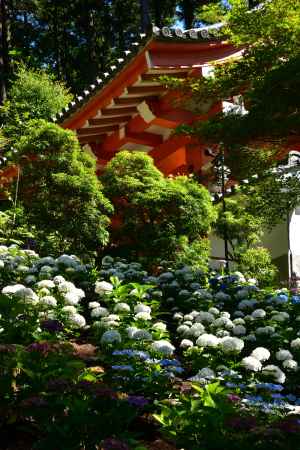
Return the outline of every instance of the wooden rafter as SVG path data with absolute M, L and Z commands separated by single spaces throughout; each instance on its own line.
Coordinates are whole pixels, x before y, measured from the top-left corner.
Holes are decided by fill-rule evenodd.
M 113 132 L 119 129 L 119 125 L 108 125 L 110 126 L 105 126 L 99 127 L 101 126 L 94 127 L 90 127 L 82 128 L 77 130 L 77 134 L 80 136 L 86 136 L 98 134 L 102 134 L 106 133 Z
M 133 116 L 129 115 L 126 115 L 126 116 L 104 117 L 89 119 L 89 121 L 88 121 L 91 126 L 106 125 L 113 125 L 117 124 L 124 123 L 128 122 L 131 118 Z

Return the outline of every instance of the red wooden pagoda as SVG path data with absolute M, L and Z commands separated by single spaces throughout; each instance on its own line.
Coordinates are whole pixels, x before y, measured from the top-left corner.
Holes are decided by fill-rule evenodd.
M 165 174 L 181 174 L 199 170 L 207 162 L 203 150 L 203 145 L 189 136 L 177 135 L 173 133 L 178 125 L 191 124 L 196 120 L 203 119 L 221 110 L 222 102 L 211 105 L 204 105 L 203 115 L 197 116 L 181 107 L 175 106 L 174 93 L 169 93 L 159 80 L 159 76 L 166 75 L 180 77 L 195 76 L 199 77 L 206 76 L 211 69 L 211 64 L 217 62 L 221 63 L 229 58 L 240 56 L 241 52 L 231 44 L 215 36 L 215 32 L 208 29 L 190 30 L 186 32 L 164 28 L 154 30 L 151 36 L 141 35 L 140 42 L 133 42 L 129 50 L 125 51 L 124 58 L 121 58 L 96 80 L 94 84 L 66 108 L 54 120 L 60 123 L 62 127 L 76 130 L 80 143 L 97 158 L 97 167 L 100 172 L 107 162 L 121 149 L 144 151 L 152 156 L 157 167 Z

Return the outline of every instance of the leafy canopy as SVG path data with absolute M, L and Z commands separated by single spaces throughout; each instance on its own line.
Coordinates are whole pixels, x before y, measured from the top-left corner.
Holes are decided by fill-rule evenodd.
M 146 256 L 150 262 L 161 258 L 174 259 L 176 252 L 180 250 L 180 239 L 185 235 L 189 243 L 206 236 L 215 217 L 215 213 L 207 190 L 188 177 L 165 178 L 161 172 L 155 167 L 151 158 L 141 152 L 135 152 L 121 151 L 108 164 L 102 177 L 105 195 L 114 203 L 118 225 L 111 229 L 112 245 L 129 253 L 133 256 Z
M 112 214 L 112 206 L 102 193 L 102 187 L 95 173 L 96 169 L 94 159 L 80 148 L 77 138 L 72 131 L 65 130 L 56 125 L 41 119 L 28 122 L 25 132 L 16 145 L 17 151 L 17 162 L 21 168 L 19 198 L 25 209 L 30 223 L 35 226 L 37 232 L 42 234 L 46 245 L 53 235 L 57 236 L 60 247 L 58 251 L 71 251 L 79 253 L 92 252 L 109 241 L 107 228 L 109 224 L 108 214 Z
M 44 119 L 49 120 L 59 112 L 72 100 L 72 96 L 63 84 L 54 80 L 54 77 L 41 70 L 30 70 L 24 66 L 20 66 L 19 69 L 15 75 L 15 79 L 9 91 L 9 97 L 0 110 L 0 118 L 3 124 L 3 132 L 12 143 L 16 142 L 24 131 L 27 123 L 32 119 Z

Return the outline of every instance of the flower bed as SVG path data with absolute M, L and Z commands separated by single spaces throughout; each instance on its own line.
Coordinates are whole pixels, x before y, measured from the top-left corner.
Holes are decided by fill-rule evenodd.
M 228 276 L 196 272 L 187 267 L 172 270 L 164 262 L 154 276 L 144 271 L 140 264 L 104 257 L 100 271 L 81 263 L 75 256 L 63 255 L 56 259 L 49 257 L 41 258 L 31 251 L 2 246 L 0 252 L 1 295 L 0 302 L 0 345 L 1 429 L 13 426 L 15 430 L 25 430 L 34 443 L 32 448 L 51 449 L 151 449 L 151 441 L 161 442 L 161 448 L 172 446 L 188 449 L 240 449 L 295 448 L 300 432 L 300 386 L 298 365 L 300 361 L 300 296 L 285 290 L 260 290 L 253 280 L 246 280 L 239 272 Z M 79 352 L 82 343 L 91 346 L 85 356 Z

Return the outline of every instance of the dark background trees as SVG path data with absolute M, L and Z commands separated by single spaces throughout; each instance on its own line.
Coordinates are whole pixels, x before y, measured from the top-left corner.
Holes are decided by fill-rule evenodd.
M 139 32 L 148 30 L 154 24 L 160 27 L 167 25 L 172 25 L 181 22 L 186 28 L 190 28 L 198 22 L 197 10 L 204 4 L 214 3 L 214 0 L 77 0 L 66 2 L 59 0 L 0 0 L 0 15 L 1 51 L 0 58 L 1 80 L 0 98 L 1 102 L 5 99 L 8 82 L 11 78 L 19 61 L 25 63 L 31 68 L 45 68 L 56 75 L 57 79 L 66 83 L 74 93 L 80 91 L 95 79 L 96 75 L 120 53 L 124 50 Z

